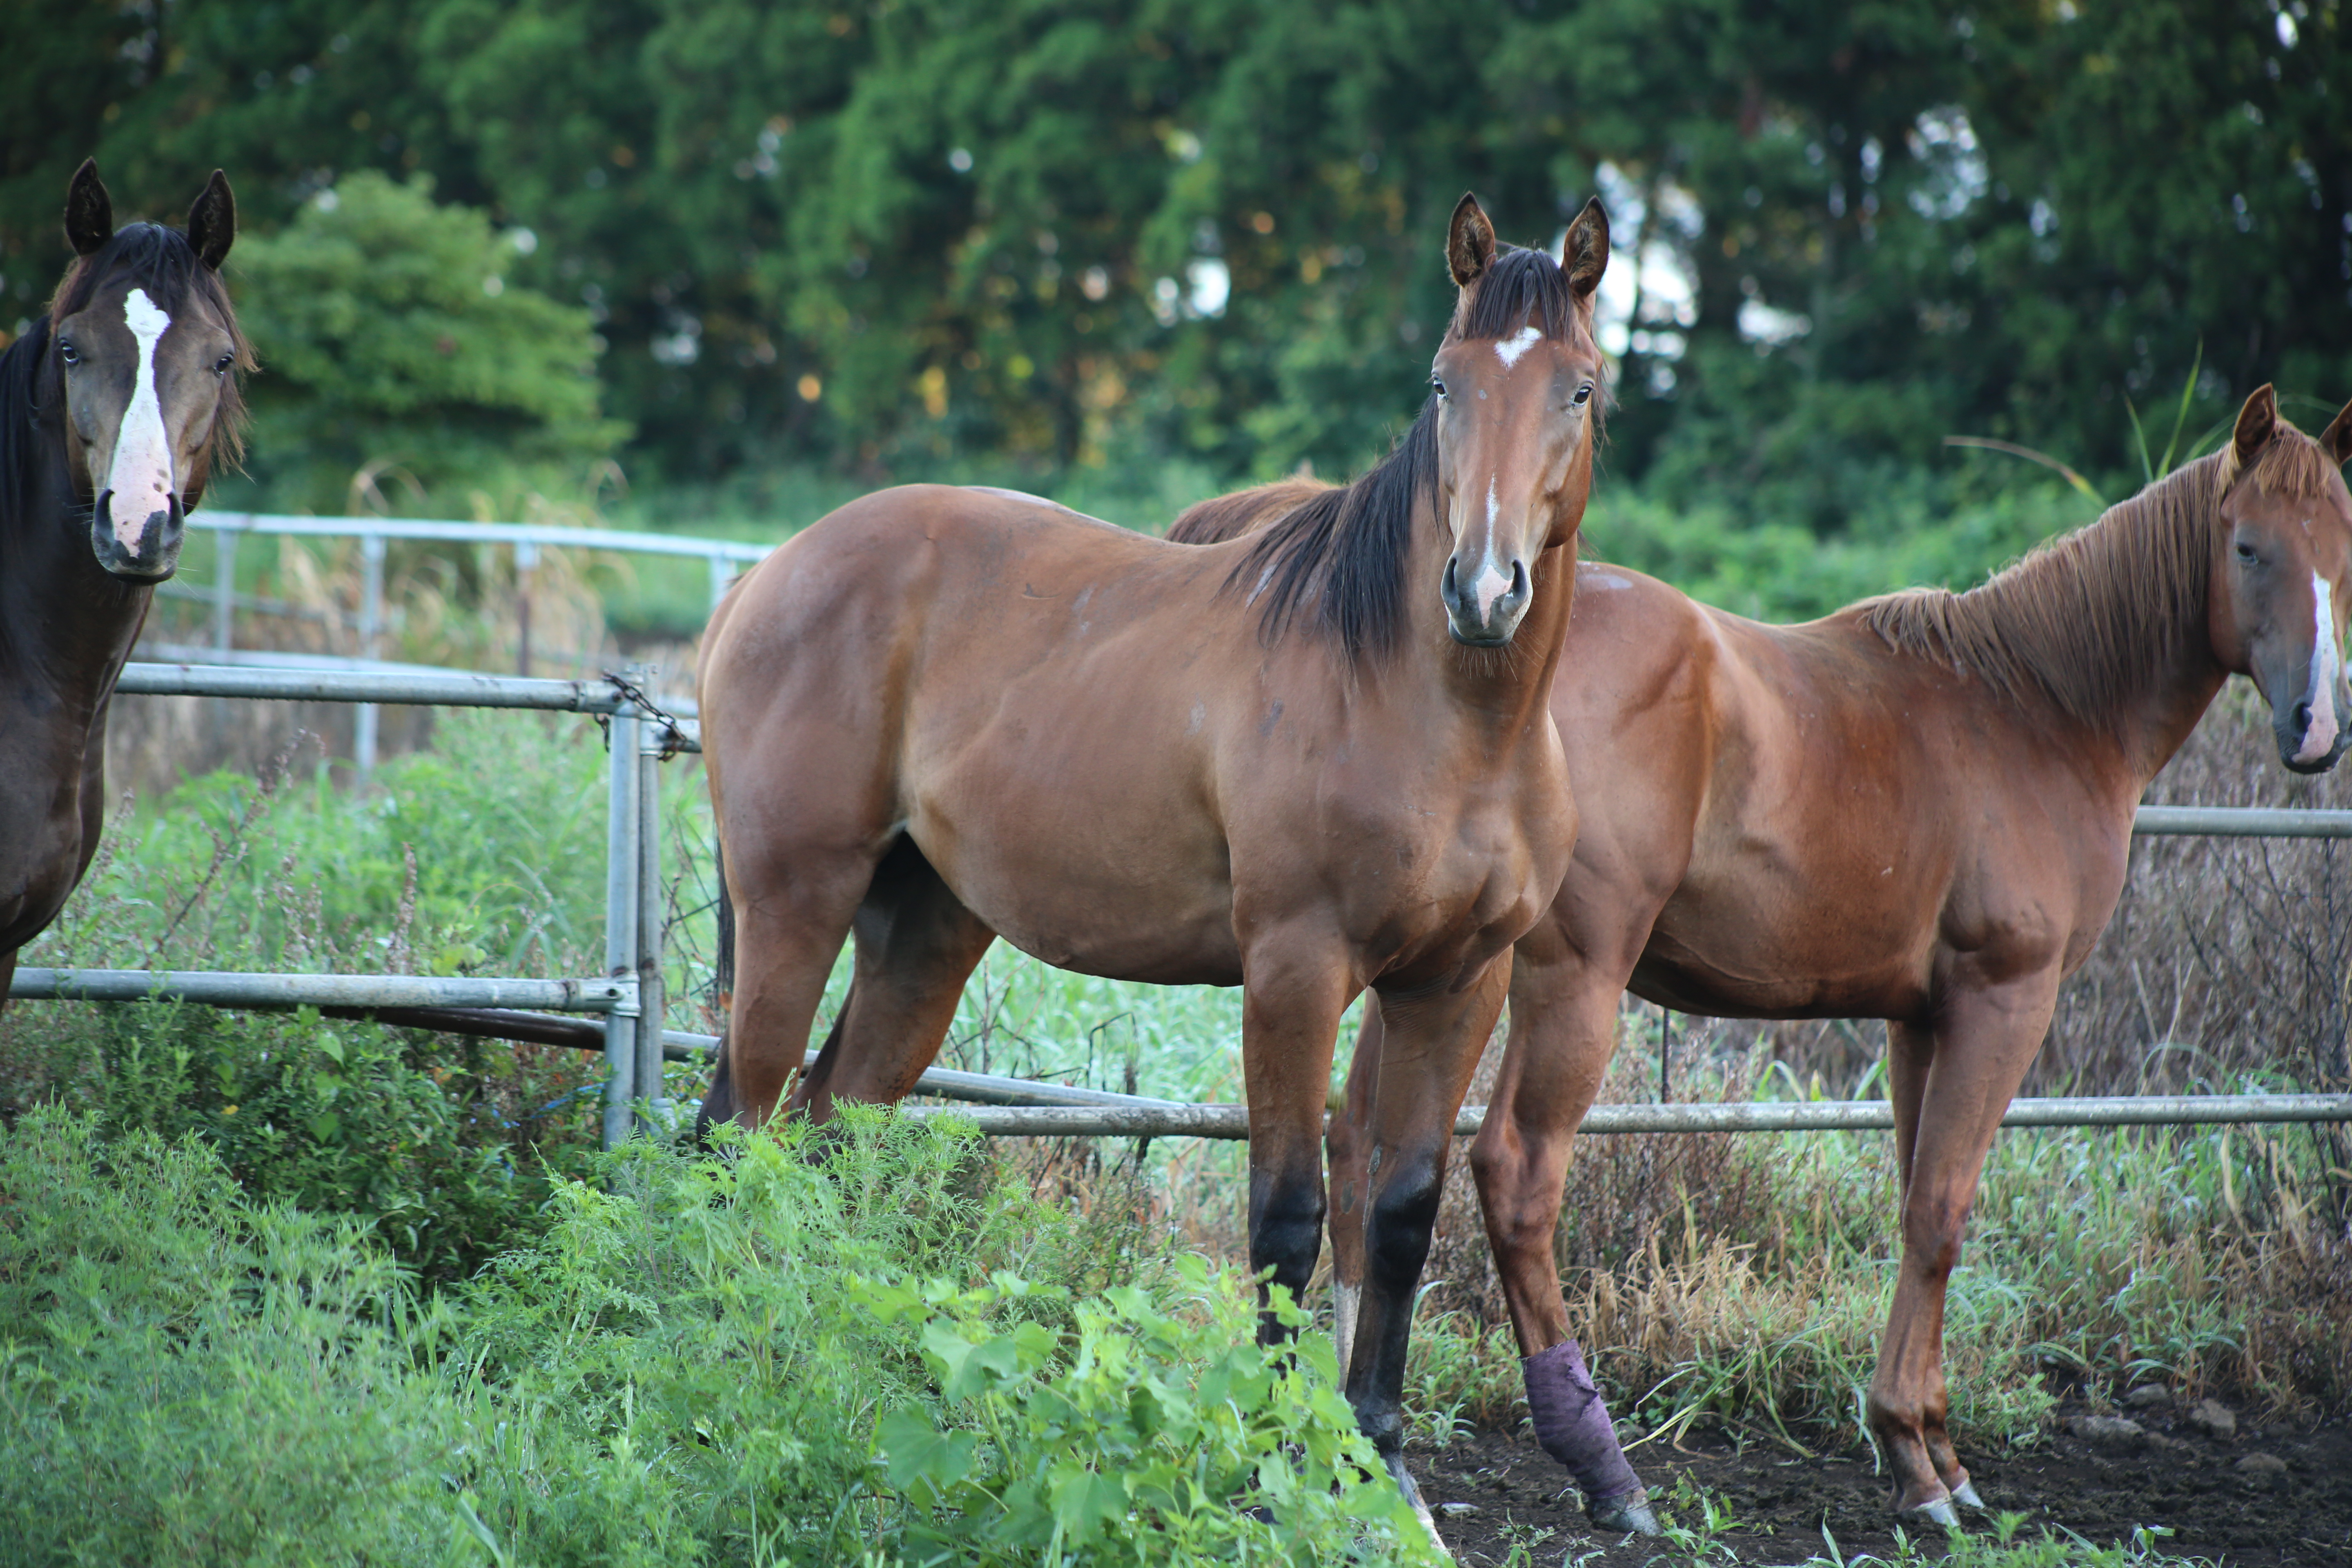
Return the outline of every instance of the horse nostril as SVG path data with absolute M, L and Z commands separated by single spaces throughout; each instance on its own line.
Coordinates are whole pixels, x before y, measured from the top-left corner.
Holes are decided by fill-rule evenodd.
M 2292 713 L 2297 734 L 2308 731 L 2311 716 L 2310 705 L 2306 702 L 2297 702 Z

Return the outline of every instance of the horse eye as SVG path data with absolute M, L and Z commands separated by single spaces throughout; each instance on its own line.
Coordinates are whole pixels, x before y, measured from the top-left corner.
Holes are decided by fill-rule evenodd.
M 234 353 L 225 353 L 217 360 L 213 368 L 216 374 L 224 374 L 234 364 Z
M 80 363 L 80 356 L 76 346 L 69 342 L 60 341 L 58 347 L 59 354 L 63 363 L 68 366 Z
M 2235 553 L 2240 561 L 2250 563 L 2254 563 L 2258 558 L 2258 553 L 2251 544 L 2242 542 L 2235 544 Z
M 1439 376 L 1433 374 L 1430 384 L 1440 398 L 1444 398 L 1448 395 L 1445 384 Z
M 1582 407 L 1589 402 L 1593 390 L 1591 384 L 1583 384 L 1577 389 L 1571 399 L 1571 406 Z

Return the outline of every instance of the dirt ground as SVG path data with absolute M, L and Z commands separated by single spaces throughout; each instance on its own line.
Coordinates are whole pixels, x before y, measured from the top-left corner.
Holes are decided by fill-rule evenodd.
M 2240 1410 L 2235 1436 L 2224 1441 L 2193 1426 L 2179 1409 L 2128 1412 L 2143 1433 L 2067 1430 L 2084 1411 L 2062 1410 L 2059 1432 L 2037 1447 L 2004 1454 L 1962 1451 L 1989 1509 L 2027 1515 L 2021 1540 L 2059 1525 L 2097 1544 L 2128 1541 L 2136 1524 L 2170 1527 L 2162 1551 L 2249 1568 L 2346 1568 L 2352 1563 L 2352 1427 L 2338 1420 L 2315 1427 L 2257 1420 Z M 1711 1495 L 1734 1521 L 1713 1536 L 1744 1564 L 1800 1563 L 1824 1551 L 1824 1525 L 1845 1554 L 1893 1551 L 1890 1489 L 1865 1454 L 1842 1453 L 1808 1460 L 1774 1443 L 1737 1446 L 1720 1435 L 1695 1434 L 1680 1448 L 1645 1442 L 1631 1455 L 1655 1500 L 1670 1500 L 1683 1478 Z M 1448 1543 L 1465 1565 L 1501 1565 L 1516 1542 L 1529 1547 L 1534 1563 L 1641 1564 L 1661 1556 L 1660 1544 L 1593 1536 L 1563 1471 L 1525 1433 L 1465 1436 L 1445 1451 L 1408 1456 Z M 1670 1521 L 1696 1528 L 1699 1508 L 1667 1502 Z

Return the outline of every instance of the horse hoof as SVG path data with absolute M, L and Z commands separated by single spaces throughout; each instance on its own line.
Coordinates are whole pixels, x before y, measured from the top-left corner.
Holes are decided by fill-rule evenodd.
M 1660 1537 L 1664 1535 L 1663 1528 L 1643 1494 L 1638 1492 L 1601 1500 L 1590 1510 L 1593 1528 L 1601 1533 Z
M 1962 1528 L 1951 1500 L 1948 1498 L 1935 1500 L 1912 1509 L 1901 1510 L 1906 1517 L 1930 1522 L 1951 1533 L 1962 1533 Z
M 1958 1487 L 1950 1489 L 1953 1501 L 1962 1507 L 1981 1511 L 1985 1510 L 1987 1507 L 1974 1487 L 1972 1481 L 1963 1481 Z
M 1401 1454 L 1387 1457 L 1387 1467 L 1393 1480 L 1427 1533 L 1431 1544 L 1442 1560 L 1451 1563 L 1454 1560 L 1438 1530 L 1433 1515 L 1423 1497 L 1417 1485 L 1402 1463 Z

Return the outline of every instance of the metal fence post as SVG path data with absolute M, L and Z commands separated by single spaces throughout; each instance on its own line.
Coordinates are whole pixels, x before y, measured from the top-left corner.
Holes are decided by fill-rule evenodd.
M 518 644 L 517 650 L 517 674 L 527 678 L 531 674 L 532 654 L 532 589 L 538 561 L 538 545 L 526 541 L 515 545 L 515 573 L 517 590 Z
M 383 622 L 383 572 L 387 543 L 383 536 L 371 533 L 362 539 L 363 581 L 359 627 L 362 657 L 372 660 L 380 657 L 379 637 Z M 369 703 L 355 709 L 354 763 L 360 783 L 364 784 L 371 775 L 377 758 L 378 709 Z
M 606 911 L 607 973 L 616 977 L 637 973 L 637 929 L 639 910 L 640 825 L 637 799 L 640 721 L 634 708 L 625 704 L 610 720 Z M 632 1105 L 635 1094 L 642 1005 L 626 1016 L 617 1009 L 607 1016 L 605 1058 L 607 1071 L 602 1142 L 608 1150 L 625 1141 L 631 1128 Z M 656 1021 L 652 1037 L 660 1040 Z
M 635 960 L 642 1012 L 637 1038 L 635 1094 L 658 1109 L 667 1109 L 663 1072 L 666 1000 L 664 982 L 665 887 L 661 873 L 661 823 L 659 773 L 666 729 L 659 722 L 642 717 L 635 722 L 639 739 L 637 798 L 638 831 L 635 847 L 638 856 Z
M 225 654 L 232 647 L 235 599 L 236 562 L 240 533 L 225 530 L 216 535 L 215 579 L 213 608 L 214 625 L 214 645 L 216 652 Z

